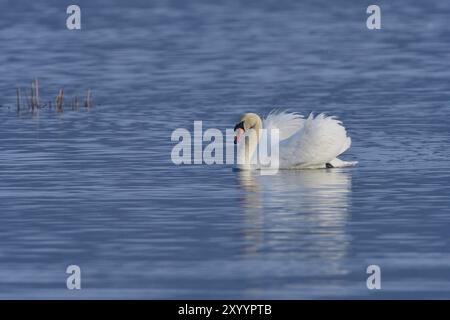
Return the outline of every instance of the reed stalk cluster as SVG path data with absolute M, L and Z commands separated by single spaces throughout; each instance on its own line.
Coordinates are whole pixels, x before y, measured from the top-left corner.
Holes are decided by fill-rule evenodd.
M 16 104 L 17 112 L 30 111 L 33 113 L 46 108 L 50 110 L 53 106 L 56 112 L 64 112 L 65 108 L 69 108 L 74 111 L 79 111 L 82 105 L 86 109 L 90 109 L 93 107 L 92 94 L 90 89 L 88 89 L 84 98 L 84 101 L 77 96 L 71 98 L 65 97 L 64 90 L 63 88 L 59 89 L 58 93 L 54 99 L 49 100 L 41 99 L 39 88 L 39 81 L 37 78 L 32 82 L 31 87 L 28 91 L 29 95 L 26 94 L 19 85 L 16 89 Z

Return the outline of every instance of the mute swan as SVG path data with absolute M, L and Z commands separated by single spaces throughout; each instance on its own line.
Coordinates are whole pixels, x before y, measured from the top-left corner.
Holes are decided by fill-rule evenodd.
M 351 140 L 341 122 L 334 117 L 328 117 L 323 114 L 315 116 L 311 113 L 307 119 L 297 113 L 281 112 L 271 112 L 263 122 L 256 113 L 246 113 L 241 116 L 234 129 L 235 133 L 234 143 L 238 145 L 238 169 L 261 169 L 265 167 L 259 159 L 257 149 L 263 138 L 267 144 L 267 136 L 259 134 L 261 129 L 267 129 L 269 136 L 271 129 L 279 129 L 279 158 L 278 169 L 310 169 L 354 166 L 358 163 L 343 161 L 337 158 L 351 146 Z

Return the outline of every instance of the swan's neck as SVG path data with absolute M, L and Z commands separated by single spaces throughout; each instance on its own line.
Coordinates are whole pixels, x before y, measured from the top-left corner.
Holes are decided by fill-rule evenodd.
M 262 126 L 261 121 L 257 121 L 251 129 L 247 130 L 241 142 L 238 146 L 237 153 L 237 162 L 239 166 L 248 168 L 252 165 L 256 165 L 258 160 L 256 153 L 258 145 L 260 138 L 260 133 Z

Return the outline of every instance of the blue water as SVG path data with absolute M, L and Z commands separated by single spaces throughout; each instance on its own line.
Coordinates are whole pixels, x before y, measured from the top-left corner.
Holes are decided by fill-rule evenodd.
M 382 30 L 370 31 L 365 24 L 368 1 L 193 1 L 77 1 L 82 10 L 82 30 L 70 31 L 65 28 L 66 6 L 59 1 L 1 1 L 0 21 L 0 298 L 376 298 L 450 298 L 450 134 L 450 31 L 448 24 L 450 5 L 443 1 L 378 1 L 382 11 Z M 232 171 L 231 166 L 217 165 L 175 166 L 171 161 L 171 132 L 177 128 L 193 129 L 193 121 L 202 120 L 204 128 L 232 129 L 239 114 L 250 110 L 265 116 L 274 106 L 306 114 L 312 111 L 337 115 L 344 123 L 354 143 L 343 159 L 360 161 L 356 168 L 286 172 L 271 176 Z M 95 106 L 89 110 L 56 112 L 47 108 L 34 113 L 15 111 L 15 87 L 29 88 L 34 77 L 39 77 L 42 99 L 53 99 L 61 86 L 70 98 L 92 89 Z M 66 266 L 78 264 L 82 271 L 82 290 L 66 289 Z M 366 268 L 373 263 L 381 268 L 381 290 L 366 289 Z

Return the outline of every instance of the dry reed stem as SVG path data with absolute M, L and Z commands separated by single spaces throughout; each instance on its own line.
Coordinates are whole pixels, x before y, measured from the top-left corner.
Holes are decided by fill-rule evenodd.
M 21 106 L 21 95 L 20 88 L 18 87 L 16 88 L 17 104 L 17 112 L 20 112 Z
M 92 105 L 91 100 L 91 91 L 92 90 L 88 89 L 85 102 L 85 108 L 91 108 Z
M 39 92 L 39 83 L 37 77 L 35 80 L 35 91 L 36 105 L 38 109 L 40 109 L 40 105 Z
M 33 113 L 34 111 L 35 104 L 34 95 L 34 90 L 35 92 L 34 86 L 34 82 L 32 82 L 31 89 L 31 98 L 30 96 L 31 102 L 31 106 Z

